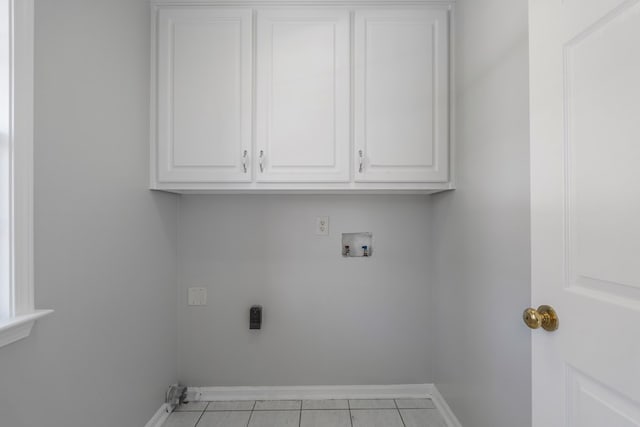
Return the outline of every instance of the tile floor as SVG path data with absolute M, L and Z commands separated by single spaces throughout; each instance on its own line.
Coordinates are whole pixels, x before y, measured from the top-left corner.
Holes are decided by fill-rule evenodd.
M 302 400 L 194 402 L 184 404 L 169 416 L 163 427 L 448 427 L 430 399 L 361 399 L 359 400 Z

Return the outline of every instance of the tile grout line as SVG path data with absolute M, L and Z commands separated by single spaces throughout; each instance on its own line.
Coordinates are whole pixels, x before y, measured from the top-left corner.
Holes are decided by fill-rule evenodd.
M 255 399 L 251 409 L 250 416 L 247 422 L 247 427 L 249 427 L 252 417 L 257 401 Z
M 395 405 L 399 415 L 400 415 L 401 421 L 404 427 L 406 427 L 404 420 L 396 399 L 393 399 Z
M 202 410 L 202 411 L 199 418 L 198 419 L 194 425 L 194 427 L 197 427 L 199 423 L 206 411 L 204 410 Z M 207 405 L 208 407 L 208 404 Z M 206 410 L 206 407 L 205 408 Z
M 349 416 L 350 422 L 351 427 L 353 427 L 353 420 L 351 410 L 350 404 L 350 400 L 348 398 L 347 400 L 348 408 L 349 412 Z

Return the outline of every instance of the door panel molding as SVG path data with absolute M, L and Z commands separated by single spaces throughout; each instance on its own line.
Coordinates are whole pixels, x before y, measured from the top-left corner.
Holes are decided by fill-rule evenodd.
M 564 70 L 564 89 L 563 94 L 564 114 L 565 186 L 566 277 L 565 288 L 581 287 L 611 294 L 618 300 L 629 298 L 640 304 L 640 265 L 633 254 L 640 253 L 640 230 L 629 229 L 626 225 L 633 222 L 633 218 L 640 215 L 640 181 L 632 179 L 640 153 L 640 131 L 634 131 L 640 112 L 640 106 L 636 101 L 640 95 L 640 89 L 624 84 L 634 75 L 640 75 L 640 63 L 632 63 L 618 74 L 612 73 L 609 63 L 624 63 L 629 50 L 637 49 L 640 38 L 633 39 L 633 26 L 640 26 L 640 1 L 627 1 L 583 30 L 563 46 Z M 627 114 L 605 114 L 623 106 L 627 109 Z M 611 206 L 625 206 L 625 209 L 611 209 Z

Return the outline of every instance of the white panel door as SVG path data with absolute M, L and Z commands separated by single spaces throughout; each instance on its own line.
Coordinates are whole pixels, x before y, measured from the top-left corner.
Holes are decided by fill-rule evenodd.
M 443 182 L 448 180 L 449 103 L 448 72 L 448 9 L 394 10 L 357 10 L 355 17 L 355 181 L 400 182 Z
M 257 11 L 257 55 L 256 170 L 257 181 L 270 182 L 345 182 L 349 180 L 349 95 L 349 13 L 345 10 L 283 9 Z
M 157 44 L 157 177 L 159 182 L 187 182 L 250 181 L 251 128 L 252 13 L 250 9 L 236 10 L 197 8 L 173 9 L 160 9 L 158 16 Z
M 540 330 L 533 331 L 533 427 L 640 427 L 640 0 L 531 0 L 530 7 L 532 262 L 532 305 L 548 304 L 554 306 L 560 318 L 560 329 L 551 333 Z

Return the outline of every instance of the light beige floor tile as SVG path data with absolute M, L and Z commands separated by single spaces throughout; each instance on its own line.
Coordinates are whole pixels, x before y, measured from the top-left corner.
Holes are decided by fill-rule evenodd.
M 300 427 L 351 427 L 350 414 L 348 410 L 303 410 L 301 414 L 301 420 Z
M 446 427 L 446 423 L 440 414 L 437 409 L 402 409 L 400 411 L 403 420 L 406 427 Z
M 396 409 L 395 403 L 393 399 L 358 399 L 356 400 L 349 400 L 349 404 L 351 409 Z
M 193 411 L 197 411 L 202 412 L 207 406 L 208 402 L 204 401 L 195 401 L 193 402 L 188 402 L 178 406 L 175 410 L 177 412 Z
M 249 427 L 298 427 L 300 420 L 300 411 L 255 411 L 251 414 L 251 418 L 249 423 Z
M 271 401 L 257 401 L 254 410 L 258 411 L 269 410 L 299 410 L 301 407 L 301 400 L 273 400 Z
M 375 409 L 373 410 L 359 410 L 351 411 L 353 427 L 404 427 L 401 417 L 397 409 L 389 410 L 391 409 Z
M 173 412 L 168 418 L 163 425 L 163 427 L 195 427 L 195 426 L 201 415 L 201 412 Z
M 336 410 L 341 409 L 349 409 L 348 402 L 346 399 L 333 399 L 331 400 L 304 400 L 302 406 L 302 410 L 319 410 L 332 409 Z
M 431 399 L 395 399 L 399 409 L 431 409 L 436 408 Z
M 196 427 L 246 427 L 248 423 L 251 413 L 250 411 L 217 411 L 213 412 L 205 412 Z
M 212 401 L 206 409 L 208 411 L 231 411 L 252 410 L 255 403 L 255 401 Z

